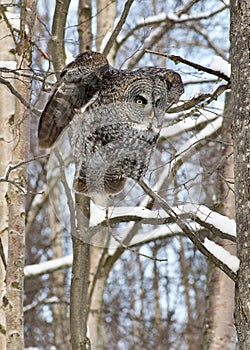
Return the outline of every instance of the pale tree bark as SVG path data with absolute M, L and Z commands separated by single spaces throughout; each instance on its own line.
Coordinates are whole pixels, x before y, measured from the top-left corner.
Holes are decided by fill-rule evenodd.
M 12 164 L 19 165 L 10 174 L 10 181 L 7 196 L 9 221 L 8 222 L 8 259 L 6 275 L 6 283 L 7 287 L 6 296 L 7 311 L 6 318 L 7 349 L 11 350 L 24 349 L 23 316 L 23 287 L 24 273 L 23 275 L 24 261 L 25 231 L 25 208 L 27 181 L 27 163 L 25 163 L 29 155 L 29 142 L 30 128 L 29 115 L 22 104 L 16 99 L 13 132 L 14 142 L 12 152 Z M 17 46 L 17 66 L 23 69 L 27 69 L 30 62 L 32 53 L 29 39 L 31 39 L 35 18 L 36 2 L 30 1 L 22 1 L 20 5 L 20 31 L 19 42 Z M 16 80 L 15 85 L 16 90 L 29 102 L 30 84 L 30 79 L 24 81 Z
M 0 248 L 1 252 L 0 263 L 0 335 L 0 349 L 5 350 L 6 348 L 6 312 L 4 300 L 5 290 L 6 287 L 5 282 L 7 253 L 8 237 L 8 209 L 5 196 L 8 188 L 8 182 L 0 182 Z M 1 148 L 0 157 L 0 178 L 4 178 L 11 159 L 13 134 L 12 134 L 11 129 L 13 122 L 13 118 L 15 106 L 15 97 L 9 92 L 5 86 L 0 85 L 0 94 L 1 98 L 0 109 L 0 150 Z M 0 23 L 0 38 L 1 44 L 6 50 L 0 50 L 0 60 L 3 61 L 15 62 L 15 57 L 12 50 L 15 48 L 15 44 L 7 26 L 6 22 L 2 19 Z
M 192 328 L 193 323 L 192 312 L 190 296 L 190 285 L 188 276 L 187 263 L 185 255 L 185 251 L 184 242 L 182 237 L 179 237 L 180 251 L 179 253 L 180 257 L 180 265 L 181 271 L 184 290 L 185 299 L 187 315 L 187 321 L 186 332 L 187 338 L 188 350 L 192 350 L 193 347 L 195 342 L 194 341 L 193 333 Z
M 88 319 L 88 324 L 91 343 L 94 349 L 99 350 L 106 349 L 107 343 L 104 321 L 102 317 L 103 295 L 106 285 L 107 275 L 102 267 L 102 263 L 107 256 L 108 253 L 106 248 L 108 241 L 109 233 L 107 227 L 99 232 L 94 238 L 94 243 L 93 241 L 90 247 L 90 254 L 91 258 L 90 263 L 89 290 L 88 296 L 89 298 L 89 306 L 90 304 Z
M 230 30 L 231 48 L 232 80 L 232 114 L 234 117 L 233 127 L 234 147 L 235 171 L 235 186 L 237 237 L 237 253 L 240 260 L 240 268 L 238 272 L 238 279 L 236 285 L 235 299 L 236 303 L 235 317 L 238 340 L 238 349 L 243 350 L 250 349 L 250 267 L 249 263 L 250 249 L 250 149 L 250 126 L 249 122 L 250 116 L 250 93 L 250 82 L 249 61 L 250 43 L 249 39 L 250 35 L 250 5 L 249 0 L 232 0 L 230 4 L 231 12 L 231 26 Z
M 79 0 L 78 11 L 78 28 L 79 42 L 79 46 L 80 52 L 83 52 L 92 50 L 93 35 L 92 32 L 92 0 Z
M 71 230 L 73 246 L 73 259 L 72 274 L 70 296 L 70 336 L 71 345 L 73 350 L 83 350 L 88 349 L 90 345 L 87 336 L 87 321 L 89 308 L 88 299 L 88 295 L 90 255 L 90 248 L 88 234 L 89 200 L 85 197 L 76 194 L 75 200 L 76 206 L 76 218 L 75 213 L 71 212 L 72 217 L 71 220 Z M 70 1 L 65 2 L 57 1 L 53 20 L 52 33 L 53 35 L 50 42 L 50 53 L 57 78 L 59 77 L 61 71 L 65 65 L 65 28 L 68 9 Z M 78 10 L 79 22 L 79 34 L 80 50 L 85 51 L 91 49 L 90 44 L 92 39 L 91 32 L 91 12 L 90 2 L 86 2 L 80 1 Z
M 116 15 L 116 0 L 97 0 L 97 32 L 96 43 L 97 51 L 102 51 L 107 40 L 110 36 L 113 31 Z M 112 63 L 113 65 L 114 60 L 114 45 L 108 53 L 107 57 L 111 65 Z
M 207 297 L 207 308 L 205 317 L 204 330 L 203 349 L 210 350 L 221 350 L 219 349 L 231 350 L 235 348 L 235 340 L 236 342 L 234 323 L 234 289 L 235 283 L 225 274 L 219 269 L 210 264 L 209 273 L 209 281 Z M 231 129 L 232 118 L 231 113 L 231 95 L 227 93 L 224 112 L 224 120 L 222 132 L 222 139 L 224 144 L 224 148 L 222 156 L 225 159 L 221 170 L 219 174 L 219 187 L 220 196 L 219 201 L 222 205 L 221 214 L 225 215 L 230 218 L 235 220 L 234 191 L 234 172 L 233 143 Z M 236 255 L 236 246 L 234 242 L 223 239 L 217 242 L 233 255 Z

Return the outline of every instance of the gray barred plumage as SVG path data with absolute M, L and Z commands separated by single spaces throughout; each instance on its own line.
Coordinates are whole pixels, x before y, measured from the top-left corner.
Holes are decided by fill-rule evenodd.
M 183 83 L 178 73 L 164 68 L 146 67 L 132 71 L 115 69 L 109 65 L 107 60 L 101 53 L 87 52 L 77 56 L 76 60 L 65 67 L 46 105 L 39 122 L 38 135 L 40 147 L 47 148 L 52 147 L 65 128 L 71 123 L 73 131 L 71 143 L 76 164 L 76 170 L 74 184 L 74 190 L 86 195 L 96 194 L 116 194 L 122 190 L 128 177 L 138 180 L 144 176 L 147 170 L 152 152 L 156 146 L 164 115 L 172 104 L 178 102 L 180 96 L 183 92 Z

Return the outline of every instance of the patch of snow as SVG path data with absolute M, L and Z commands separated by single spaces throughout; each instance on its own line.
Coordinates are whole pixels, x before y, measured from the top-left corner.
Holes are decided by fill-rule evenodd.
M 167 17 L 166 13 L 162 12 L 156 15 L 146 17 L 148 18 L 143 18 L 137 21 L 136 26 L 146 25 L 153 24 L 153 23 L 165 21 L 167 18 Z
M 178 214 L 185 212 L 186 213 L 192 213 L 196 215 L 199 219 L 207 223 L 212 225 L 216 228 L 220 230 L 222 232 L 230 235 L 234 237 L 236 237 L 236 225 L 235 220 L 228 218 L 228 217 L 211 210 L 207 207 L 203 205 L 194 204 L 190 203 L 188 203 L 181 206 L 179 206 L 177 210 L 174 208 L 175 212 Z
M 17 65 L 16 61 L 0 61 L 0 68 L 7 68 L 5 69 L 15 70 Z
M 72 60 L 73 62 L 75 58 L 71 52 L 67 49 L 66 50 L 66 64 L 68 64 L 72 62 Z
M 15 13 L 8 11 L 6 11 L 5 14 L 12 27 L 18 30 L 20 29 L 20 15 L 19 13 Z
M 205 238 L 203 245 L 205 246 L 207 250 L 211 253 L 217 258 L 229 267 L 232 271 L 236 273 L 238 271 L 240 262 L 239 263 L 239 259 L 236 256 L 232 255 L 222 247 L 212 241 L 207 238 Z
M 231 65 L 225 60 L 222 57 L 218 56 L 213 56 L 213 58 L 210 65 L 210 68 L 216 71 L 223 73 L 229 77 L 230 77 L 231 73 Z

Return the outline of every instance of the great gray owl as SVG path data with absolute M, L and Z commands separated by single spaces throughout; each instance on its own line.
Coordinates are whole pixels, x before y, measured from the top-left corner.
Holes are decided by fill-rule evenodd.
M 137 180 L 144 176 L 147 170 L 152 152 L 156 145 L 162 125 L 164 114 L 172 104 L 177 102 L 183 91 L 183 84 L 181 78 L 176 72 L 164 68 L 148 67 L 140 68 L 132 71 L 126 70 L 117 70 L 110 66 L 107 60 L 101 53 L 93 52 L 86 52 L 77 56 L 75 60 L 64 68 L 56 84 L 40 118 L 38 131 L 39 145 L 43 148 L 52 147 L 65 128 L 70 124 L 73 130 L 71 143 L 76 165 L 76 170 L 74 184 L 75 191 L 87 195 L 94 193 L 116 194 L 122 190 L 128 177 Z

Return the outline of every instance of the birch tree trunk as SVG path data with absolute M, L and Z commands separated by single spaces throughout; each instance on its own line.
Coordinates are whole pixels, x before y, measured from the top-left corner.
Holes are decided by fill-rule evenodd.
M 234 318 L 234 282 L 223 272 L 210 264 L 209 273 L 209 283 L 207 297 L 207 308 L 205 317 L 204 337 L 202 346 L 204 350 L 218 350 L 222 349 L 229 350 L 235 349 L 235 343 L 236 339 L 235 335 Z M 221 214 L 235 220 L 234 191 L 234 165 L 231 126 L 232 121 L 231 110 L 231 94 L 228 93 L 226 97 L 224 116 L 224 121 L 222 131 L 222 139 L 224 143 L 224 150 L 222 156 L 225 160 L 221 168 L 219 179 L 219 203 L 222 203 Z M 233 255 L 236 255 L 236 246 L 234 242 L 222 238 L 218 243 Z
M 13 135 L 12 164 L 17 165 L 10 173 L 10 181 L 7 196 L 9 221 L 8 222 L 8 261 L 6 275 L 6 283 L 7 287 L 6 300 L 7 307 L 6 324 L 7 346 L 7 350 L 20 350 L 24 348 L 23 300 L 24 262 L 25 230 L 25 208 L 27 181 L 27 163 L 24 162 L 28 160 L 29 152 L 29 139 L 30 133 L 29 114 L 19 100 L 16 99 L 14 120 Z M 20 6 L 20 32 L 19 41 L 17 47 L 17 63 L 18 67 L 28 70 L 32 53 L 30 43 L 36 12 L 36 2 L 30 1 L 21 1 Z M 15 85 L 16 90 L 29 102 L 30 84 L 30 79 L 24 81 L 16 80 Z
M 79 42 L 79 46 L 80 52 L 84 52 L 87 51 L 92 50 L 92 43 L 93 39 L 92 28 L 92 0 L 79 0 L 78 11 L 78 28 Z
M 97 36 L 96 43 L 97 51 L 101 51 L 102 53 L 104 46 L 105 43 L 106 45 L 107 40 L 113 31 L 115 22 L 116 14 L 116 0 L 97 0 L 97 8 L 98 12 L 97 21 Z M 111 66 L 114 62 L 114 48 L 113 46 L 107 56 L 107 57 Z
M 0 262 L 0 337 L 0 349 L 5 350 L 6 348 L 6 306 L 4 302 L 5 298 L 4 298 L 6 287 L 5 280 L 7 255 L 6 257 L 8 242 L 8 209 L 6 199 L 6 194 L 8 187 L 8 182 L 1 182 L 0 185 L 0 249 L 1 253 Z M 1 98 L 0 109 L 0 150 L 1 148 L 0 157 L 0 178 L 3 178 L 5 175 L 11 160 L 12 146 L 13 134 L 12 136 L 11 127 L 13 123 L 13 117 L 15 109 L 15 97 L 9 92 L 5 86 L 0 85 L 0 94 Z M 15 57 L 13 53 L 15 46 L 11 36 L 10 37 L 9 29 L 4 20 L 1 20 L 0 25 L 0 34 L 1 44 L 6 50 L 0 50 L 0 60 L 7 62 L 5 63 L 15 62 Z
M 230 30 L 231 48 L 232 80 L 232 114 L 234 118 L 233 128 L 234 134 L 235 183 L 236 213 L 237 235 L 237 253 L 240 260 L 240 268 L 238 272 L 238 280 L 236 284 L 236 289 L 235 298 L 236 304 L 235 317 L 238 339 L 238 348 L 241 350 L 246 350 L 250 349 L 250 269 L 249 261 L 250 253 L 250 156 L 250 93 L 250 78 L 249 63 L 250 43 L 249 39 L 250 35 L 250 5 L 249 0 L 243 0 L 239 1 L 233 0 L 230 2 L 231 10 L 231 26 Z

